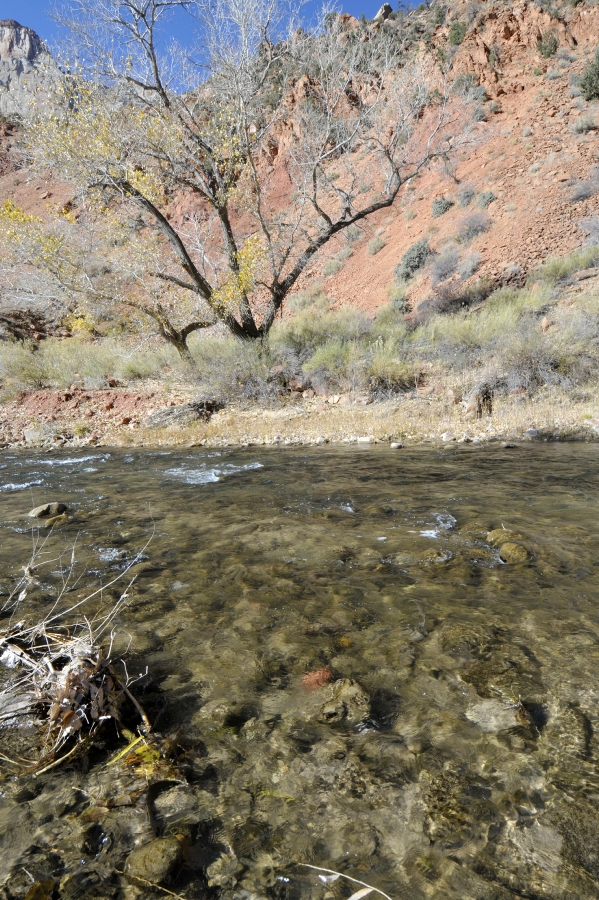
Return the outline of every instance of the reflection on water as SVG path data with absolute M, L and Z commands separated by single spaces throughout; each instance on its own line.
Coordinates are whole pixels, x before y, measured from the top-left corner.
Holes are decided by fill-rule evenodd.
M 53 878 L 58 897 L 160 897 L 139 879 L 161 882 L 186 897 L 340 900 L 353 892 L 342 880 L 324 883 L 298 862 L 326 866 L 377 886 L 394 898 L 599 898 L 598 746 L 599 666 L 597 447 L 563 446 L 476 450 L 255 450 L 236 452 L 89 453 L 79 456 L 4 454 L 1 471 L 1 586 L 6 588 L 31 554 L 31 521 L 22 515 L 32 506 L 54 499 L 68 503 L 71 518 L 51 534 L 43 551 L 58 562 L 29 596 L 30 610 L 49 603 L 63 570 L 58 551 L 77 542 L 79 564 L 107 581 L 139 555 L 138 575 L 116 639 L 129 653 L 130 672 L 150 670 L 137 692 L 152 716 L 163 758 L 178 758 L 157 777 L 149 765 L 105 767 L 115 735 L 74 764 L 36 779 L 2 776 L 0 896 L 24 898 L 34 882 Z M 0 751 L 26 754 L 28 736 L 22 730 L 3 729 Z

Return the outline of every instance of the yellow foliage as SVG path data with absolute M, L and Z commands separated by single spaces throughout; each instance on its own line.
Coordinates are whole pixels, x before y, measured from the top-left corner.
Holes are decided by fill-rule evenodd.
M 94 331 L 95 325 L 95 321 L 88 313 L 82 312 L 75 314 L 70 314 L 66 317 L 65 324 L 72 333 L 90 333 Z
M 213 292 L 212 299 L 212 305 L 218 307 L 224 311 L 230 310 L 255 288 L 258 270 L 266 258 L 265 251 L 259 236 L 255 235 L 246 241 L 243 248 L 237 252 L 238 271 L 232 272 L 218 289 Z

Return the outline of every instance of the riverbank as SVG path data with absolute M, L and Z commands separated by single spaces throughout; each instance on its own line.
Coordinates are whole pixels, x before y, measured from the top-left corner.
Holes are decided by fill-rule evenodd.
M 556 389 L 546 390 L 532 397 L 522 394 L 495 398 L 492 413 L 477 420 L 452 391 L 409 392 L 381 402 L 371 402 L 364 394 L 303 397 L 296 395 L 268 404 L 232 402 L 209 416 L 193 408 L 194 393 L 181 389 L 167 391 L 158 383 L 146 383 L 135 392 L 117 387 L 92 391 L 72 387 L 69 391 L 38 391 L 21 393 L 0 407 L 0 446 L 52 448 L 88 446 L 122 447 L 189 446 L 213 447 L 276 444 L 353 443 L 482 442 L 502 440 L 599 441 L 599 399 L 587 395 L 574 400 L 571 393 Z

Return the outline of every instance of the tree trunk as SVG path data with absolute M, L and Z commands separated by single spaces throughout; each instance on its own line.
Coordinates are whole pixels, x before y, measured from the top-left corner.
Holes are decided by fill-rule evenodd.
M 163 335 L 167 341 L 175 347 L 181 358 L 186 364 L 193 365 L 195 366 L 195 361 L 191 353 L 187 344 L 187 336 L 172 329 L 173 330 L 163 332 Z

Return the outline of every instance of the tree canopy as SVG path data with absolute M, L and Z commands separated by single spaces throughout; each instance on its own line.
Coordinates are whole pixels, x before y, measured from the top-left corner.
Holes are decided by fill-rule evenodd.
M 420 55 L 407 53 L 399 31 L 364 27 L 351 31 L 342 16 L 326 15 L 311 29 L 301 28 L 278 0 L 74 0 L 60 18 L 70 31 L 79 62 L 65 69 L 52 112 L 35 115 L 29 137 L 32 160 L 73 183 L 94 211 L 106 210 L 123 225 L 107 262 L 118 284 L 97 291 L 92 278 L 87 281 L 96 301 L 116 296 L 155 319 L 162 333 L 184 356 L 189 333 L 220 321 L 241 339 L 266 336 L 290 291 L 314 255 L 344 229 L 393 204 L 402 186 L 435 158 L 446 158 L 472 138 L 473 120 L 467 98 L 450 95 L 442 74 Z M 168 13 L 185 8 L 197 30 L 197 53 L 164 43 Z M 193 211 L 176 224 L 171 215 L 172 203 L 181 196 L 192 199 Z M 286 180 L 285 203 L 273 188 L 273 173 L 280 169 Z

